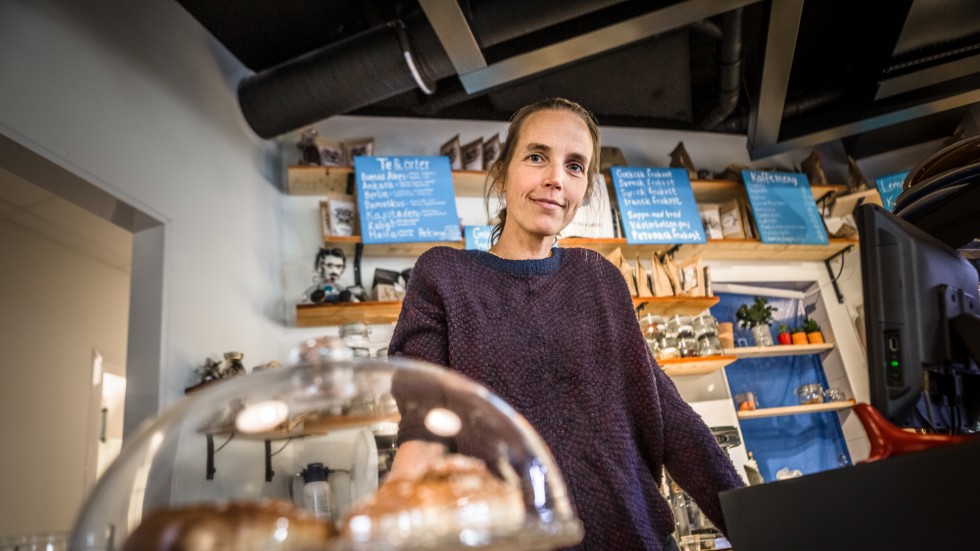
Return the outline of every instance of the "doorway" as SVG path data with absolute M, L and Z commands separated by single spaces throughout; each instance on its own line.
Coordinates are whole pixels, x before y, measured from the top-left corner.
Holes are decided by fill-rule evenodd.
M 0 429 L 6 453 L 0 454 L 0 469 L 13 475 L 0 479 L 0 536 L 69 531 L 82 503 L 95 481 L 99 463 L 89 459 L 90 439 L 100 435 L 89 427 L 93 415 L 101 415 L 101 389 L 110 390 L 112 408 L 117 410 L 122 379 L 135 376 L 129 354 L 159 349 L 159 332 L 147 339 L 147 331 L 133 330 L 131 295 L 148 285 L 135 279 L 150 266 L 155 270 L 162 262 L 162 239 L 159 249 L 142 245 L 159 222 L 111 197 L 94 184 L 46 156 L 35 144 L 22 144 L 0 127 L 0 270 L 0 347 L 4 352 L 4 385 L 0 385 Z M 159 362 L 136 362 L 136 381 L 158 380 Z M 94 351 L 98 350 L 103 368 L 98 401 L 92 400 Z M 105 452 L 119 446 L 122 435 L 118 422 L 106 431 Z M 155 415 L 156 399 L 131 415 Z M 159 303 L 145 315 L 159 317 Z M 157 258 L 148 264 L 142 257 Z M 158 285 L 159 275 L 149 284 Z

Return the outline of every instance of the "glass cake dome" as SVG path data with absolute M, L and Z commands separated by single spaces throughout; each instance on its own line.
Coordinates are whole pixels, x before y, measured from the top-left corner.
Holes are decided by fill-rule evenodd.
M 294 352 L 294 365 L 220 380 L 192 394 L 129 439 L 86 500 L 72 534 L 70 549 L 155 550 L 473 549 L 550 549 L 577 544 L 583 536 L 582 526 L 566 495 L 565 483 L 545 443 L 523 417 L 485 387 L 444 368 L 422 362 L 393 359 L 389 361 L 354 358 L 338 339 L 312 340 Z M 391 471 L 398 433 L 427 452 L 421 455 L 404 453 Z

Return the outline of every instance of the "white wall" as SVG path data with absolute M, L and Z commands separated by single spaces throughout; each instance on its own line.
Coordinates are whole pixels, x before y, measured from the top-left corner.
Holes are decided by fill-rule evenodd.
M 209 357 L 231 350 L 244 351 L 246 364 L 253 365 L 275 359 L 282 333 L 278 300 L 280 196 L 275 182 L 276 169 L 274 147 L 252 135 L 243 121 L 230 81 L 236 77 L 236 65 L 210 40 L 204 29 L 175 2 L 164 0 L 124 3 L 102 0 L 80 3 L 68 0 L 14 1 L 0 4 L 0 73 L 9 76 L 0 81 L 0 131 L 22 144 L 163 222 L 161 275 L 162 312 L 151 312 L 162 334 L 162 346 L 150 352 L 163 368 L 148 400 L 165 408 L 178 400 L 191 380 L 190 371 Z
M 0 435 L 3 451 L 0 456 L 0 535 L 42 531 L 65 531 L 71 524 L 86 491 L 87 446 L 88 440 L 96 436 L 89 424 L 89 413 L 99 405 L 91 402 L 93 348 L 101 351 L 105 357 L 119 363 L 126 351 L 129 283 L 128 272 L 58 243 L 7 220 L 0 220 L 0 341 L 3 359 L 0 369 L 4 383 L 0 385 Z
M 127 357 L 132 393 L 126 409 L 150 416 L 180 400 L 196 366 L 229 350 L 241 350 L 249 367 L 277 358 L 283 336 L 279 252 L 281 213 L 275 146 L 254 136 L 242 119 L 233 88 L 241 67 L 212 42 L 200 25 L 173 0 L 153 0 L 138 2 L 50 0 L 16 0 L 0 3 L 0 95 L 0 134 L 162 223 L 134 236 L 131 339 Z M 54 509 L 50 498 L 32 501 L 33 493 L 3 492 L 3 503 L 18 510 L 4 530 L 67 529 L 80 499 L 81 488 L 72 488 L 64 496 L 65 511 Z M 50 460 L 52 473 L 75 460 L 22 446 L 4 428 L 4 451 L 33 454 L 40 465 Z M 56 309 L 47 307 L 19 324 L 44 325 Z M 59 481 L 49 473 L 45 479 L 23 476 L 24 490 Z M 29 370 L 28 363 L 5 362 L 5 371 Z M 70 323 L 84 329 L 92 321 L 72 316 Z M 91 362 L 91 339 L 87 340 L 84 362 Z M 76 443 L 74 435 L 61 433 L 66 445 Z M 42 384 L 31 400 L 45 399 Z M 26 241 L 16 240 L 11 246 L 25 247 Z

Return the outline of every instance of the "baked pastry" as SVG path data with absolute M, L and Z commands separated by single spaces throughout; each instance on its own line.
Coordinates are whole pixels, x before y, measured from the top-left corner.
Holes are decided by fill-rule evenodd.
M 447 538 L 459 542 L 460 534 L 481 535 L 516 532 L 523 527 L 525 516 L 523 493 L 520 488 L 491 474 L 482 460 L 452 453 L 436 460 L 431 467 L 416 479 L 389 480 L 380 487 L 376 493 L 350 508 L 341 525 L 341 537 L 357 543 L 383 542 L 396 545 L 407 543 L 414 545 L 430 544 Z
M 126 540 L 122 551 L 215 551 L 220 550 L 251 551 L 270 550 L 295 551 L 321 547 L 335 534 L 333 527 L 287 501 L 274 500 L 251 502 L 234 502 L 222 504 L 198 504 L 158 510 L 145 517 L 137 529 Z

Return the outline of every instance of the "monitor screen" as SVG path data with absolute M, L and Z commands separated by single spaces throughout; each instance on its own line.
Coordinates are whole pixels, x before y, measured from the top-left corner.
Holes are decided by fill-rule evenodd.
M 976 428 L 980 403 L 980 373 L 964 342 L 978 342 L 980 334 L 962 336 L 965 318 L 970 318 L 969 331 L 974 331 L 978 304 L 978 274 L 976 269 L 955 250 L 877 205 L 862 205 L 855 212 L 859 235 L 864 299 L 871 404 L 897 426 L 921 428 L 942 432 L 967 432 Z

